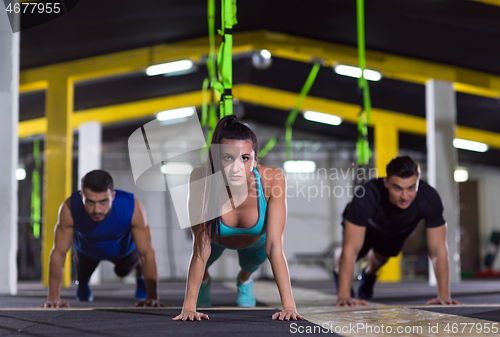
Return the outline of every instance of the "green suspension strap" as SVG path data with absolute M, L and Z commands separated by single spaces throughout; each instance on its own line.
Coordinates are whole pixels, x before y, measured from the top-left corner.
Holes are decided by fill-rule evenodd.
M 209 33 L 209 40 L 210 44 L 209 55 L 207 62 L 207 65 L 209 76 L 211 86 L 217 85 L 216 55 L 215 50 L 215 0 L 208 0 L 208 11 Z M 212 134 L 217 122 L 216 110 L 216 106 L 214 102 L 214 92 L 212 89 L 210 104 L 208 114 L 208 120 L 205 122 L 208 123 L 210 129 L 209 136 L 209 142 L 211 139 L 211 134 Z
M 236 13 L 236 0 L 222 0 L 222 28 L 224 29 L 218 31 L 222 36 L 222 41 L 217 62 L 219 73 L 219 80 L 222 84 L 222 89 L 219 85 L 213 87 L 221 93 L 221 99 L 219 103 L 220 107 L 220 117 L 222 117 L 233 114 L 232 76 L 232 47 L 233 43 L 232 36 L 232 31 L 233 25 L 237 24 Z
M 209 77 L 204 79 L 202 90 L 203 98 L 201 120 L 201 125 L 206 132 L 207 148 L 211 142 L 212 136 L 217 123 L 217 117 L 215 99 L 215 94 L 214 90 L 217 90 L 220 94 L 224 92 L 224 85 L 217 80 L 217 71 L 215 45 L 215 0 L 208 0 L 207 9 L 207 13 L 209 37 L 209 53 L 206 62 Z M 201 158 L 202 162 L 205 162 L 207 149 L 201 152 Z M 211 95 L 209 100 L 209 90 Z
M 357 22 L 358 44 L 358 50 L 359 64 L 363 75 L 358 79 L 358 87 L 363 91 L 363 107 L 358 116 L 358 139 L 356 145 L 356 152 L 358 160 L 358 168 L 364 171 L 364 167 L 368 164 L 371 157 L 371 151 L 369 147 L 368 136 L 368 128 L 367 126 L 370 122 L 371 116 L 371 104 L 368 81 L 364 78 L 364 71 L 366 67 L 365 44 L 364 10 L 364 0 L 357 0 Z
M 314 64 L 308 77 L 299 95 L 299 97 L 293 109 L 289 114 L 285 123 L 286 154 L 286 160 L 290 160 L 291 157 L 292 126 L 298 115 L 299 110 L 305 98 L 309 92 L 316 78 L 320 68 L 321 64 L 319 62 Z M 270 150 L 276 145 L 279 137 L 279 135 L 269 140 L 269 141 L 262 149 L 259 154 L 260 159 L 261 158 L 265 157 Z
M 40 173 L 41 163 L 39 153 L 39 139 L 35 137 L 34 141 L 33 156 L 35 163 L 35 167 L 32 174 L 32 182 L 31 205 L 31 219 L 33 231 L 33 235 L 36 240 L 40 237 L 41 204 L 40 189 Z

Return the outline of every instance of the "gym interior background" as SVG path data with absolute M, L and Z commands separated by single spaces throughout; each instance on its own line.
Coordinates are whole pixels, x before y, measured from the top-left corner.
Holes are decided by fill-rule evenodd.
M 26 174 L 18 183 L 18 246 L 17 263 L 19 280 L 42 280 L 43 232 L 49 217 L 44 212 L 47 195 L 45 155 L 48 124 L 59 118 L 47 116 L 50 109 L 64 121 L 73 139 L 64 173 L 71 176 L 70 190 L 78 190 L 79 140 L 78 128 L 82 122 L 97 121 L 102 129 L 101 166 L 115 178 L 115 187 L 133 192 L 146 208 L 157 255 L 160 280 L 185 280 L 191 249 L 190 229 L 180 229 L 169 193 L 142 191 L 135 186 L 128 155 L 128 138 L 136 129 L 152 120 L 160 110 L 194 105 L 200 115 L 202 80 L 208 76 L 204 61 L 208 53 L 206 1 L 151 0 L 136 2 L 84 0 L 63 16 L 20 33 L 19 166 Z M 357 137 L 356 118 L 363 100 L 356 79 L 336 74 L 334 67 L 342 63 L 357 65 L 356 2 L 346 0 L 327 1 L 239 0 L 238 4 L 238 24 L 234 26 L 233 74 L 235 103 L 234 112 L 255 131 L 262 147 L 274 136 L 281 134 L 277 146 L 262 159 L 262 164 L 283 168 L 285 160 L 284 123 L 314 63 L 321 62 L 319 73 L 301 109 L 320 106 L 326 108 L 322 112 L 343 117 L 342 124 L 335 126 L 308 121 L 300 113 L 293 126 L 292 159 L 315 161 L 316 172 L 298 174 L 288 173 L 288 218 L 284 242 L 292 280 L 325 280 L 331 278 L 332 259 L 331 250 L 341 242 L 341 214 L 348 200 L 356 165 L 355 149 Z M 490 148 L 484 153 L 455 149 L 456 167 L 468 171 L 468 181 L 458 183 L 460 220 L 451 226 L 459 230 L 460 244 L 456 252 L 462 278 L 469 278 L 484 268 L 487 255 L 496 250 L 491 235 L 499 229 L 500 210 L 497 206 L 500 195 L 500 62 L 500 9 L 498 1 L 447 0 L 433 1 L 408 1 L 385 0 L 365 3 L 367 67 L 382 72 L 382 80 L 369 83 L 374 116 L 369 129 L 369 139 L 373 154 L 369 168 L 384 167 L 375 162 L 385 147 L 377 145 L 377 127 L 392 120 L 398 126 L 388 131 L 397 134 L 387 148 L 397 148 L 397 154 L 409 154 L 421 164 L 422 178 L 427 180 L 426 87 L 431 78 L 453 84 L 455 97 L 457 133 L 487 144 Z M 418 230 L 405 246 L 400 263 L 400 280 L 427 280 L 428 266 L 423 230 Z M 189 72 L 173 76 L 146 76 L 145 68 L 160 61 L 173 61 L 190 58 L 196 66 Z M 212 268 L 212 276 L 221 279 L 232 279 L 238 269 L 236 255 L 228 252 Z M 52 79 L 67 80 L 74 89 L 73 95 L 55 97 L 71 102 L 69 109 L 56 105 L 48 95 L 60 95 L 63 89 L 51 87 Z M 36 167 L 39 172 L 40 233 L 33 221 L 33 173 Z M 116 282 L 111 265 L 103 263 L 98 282 Z M 272 277 L 268 264 L 258 272 L 258 277 Z M 260 52 L 265 49 L 271 53 L 271 59 L 263 59 Z M 493 259 L 493 270 L 500 270 L 500 259 Z M 332 168 L 338 169 L 339 174 L 332 178 Z M 40 83 L 40 76 L 46 76 L 46 83 Z M 63 199 L 51 201 L 59 205 Z

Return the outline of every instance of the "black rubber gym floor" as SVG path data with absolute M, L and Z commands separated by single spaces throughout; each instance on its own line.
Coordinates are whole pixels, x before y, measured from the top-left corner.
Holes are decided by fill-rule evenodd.
M 270 318 L 277 311 L 261 302 L 257 302 L 257 308 L 248 310 L 236 308 L 236 292 L 224 286 L 222 282 L 212 282 L 212 308 L 201 311 L 209 315 L 209 321 L 189 322 L 174 321 L 171 319 L 180 313 L 184 296 L 185 282 L 169 282 L 160 284 L 161 302 L 168 306 L 164 308 L 134 308 L 134 285 L 120 284 L 103 284 L 92 287 L 94 298 L 93 302 L 79 302 L 74 297 L 74 286 L 68 289 L 62 289 L 62 298 L 70 303 L 70 308 L 56 309 L 41 309 L 37 306 L 45 302 L 46 290 L 38 284 L 32 283 L 20 284 L 18 296 L 0 296 L 0 336 L 143 336 L 147 335 L 172 336 L 287 336 L 293 331 L 307 331 L 317 325 L 308 321 L 275 321 Z M 301 335 L 313 335 L 306 333 L 301 333 Z
M 287 322 L 271 320 L 271 315 L 275 312 L 276 300 L 269 296 L 260 294 L 257 309 L 236 309 L 236 292 L 231 282 L 212 282 L 212 308 L 201 311 L 209 315 L 210 321 L 194 322 L 179 322 L 171 320 L 181 311 L 185 282 L 162 282 L 159 288 L 161 300 L 168 307 L 155 309 L 149 308 L 134 308 L 134 284 L 104 284 L 93 286 L 94 302 L 77 302 L 74 297 L 74 286 L 68 289 L 62 289 L 62 298 L 70 303 L 71 309 L 37 309 L 46 299 L 46 289 L 37 283 L 19 283 L 18 296 L 0 296 L 0 336 L 140 336 L 147 335 L 174 336 L 261 336 L 316 335 L 326 333 L 323 324 L 331 326 L 369 322 L 373 324 L 390 323 L 389 317 L 396 317 L 405 324 L 422 325 L 422 320 L 428 315 L 444 326 L 443 319 L 450 319 L 454 322 L 471 322 L 471 319 L 482 322 L 500 322 L 500 280 L 466 281 L 451 287 L 453 298 L 464 302 L 465 306 L 425 306 L 426 301 L 435 296 L 436 289 L 425 282 L 399 283 L 376 283 L 375 294 L 368 307 L 344 308 L 333 307 L 336 300 L 333 282 L 292 282 L 293 289 L 299 312 L 308 320 Z M 256 293 L 262 288 L 275 289 L 274 281 L 258 281 L 255 285 Z M 363 334 L 340 333 L 344 336 L 359 336 Z M 340 336 L 330 331 L 329 335 Z M 386 336 L 381 333 L 373 336 Z
M 290 334 L 291 327 L 290 322 L 276 321 L 270 319 L 275 310 L 207 310 L 211 320 L 200 322 L 184 322 L 172 321 L 172 317 L 178 314 L 179 310 L 165 309 L 97 309 L 93 310 L 48 310 L 26 311 L 0 311 L 0 335 L 29 336 L 144 336 L 148 335 L 165 336 L 212 336 L 216 337 L 225 336 L 282 336 Z M 314 325 L 307 321 L 295 321 L 296 330 Z

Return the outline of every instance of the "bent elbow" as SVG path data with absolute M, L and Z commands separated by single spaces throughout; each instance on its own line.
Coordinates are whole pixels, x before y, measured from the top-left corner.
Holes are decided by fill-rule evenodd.
M 282 245 L 279 245 L 271 243 L 267 245 L 266 244 L 265 251 L 266 255 L 269 260 L 276 254 L 283 254 L 282 247 Z

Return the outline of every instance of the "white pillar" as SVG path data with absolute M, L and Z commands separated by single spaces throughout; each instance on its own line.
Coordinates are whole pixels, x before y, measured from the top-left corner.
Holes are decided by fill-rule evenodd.
M 102 134 L 102 128 L 100 123 L 96 121 L 82 123 L 79 127 L 78 140 L 78 185 L 80 189 L 80 181 L 85 174 L 96 169 L 101 169 L 101 156 Z M 92 275 L 89 283 L 93 285 L 100 284 L 102 279 L 102 270 L 100 263 Z
M 13 33 L 3 1 L 0 5 L 0 102 L 2 122 L 0 124 L 0 157 L 2 161 L 0 168 L 0 257 L 0 294 L 6 294 L 13 295 L 17 294 L 17 264 L 18 230 L 17 222 L 18 214 L 18 183 L 15 177 L 15 172 L 18 166 L 18 119 L 19 109 L 18 105 L 19 95 L 19 49 L 20 33 Z
M 427 150 L 428 180 L 429 184 L 437 189 L 443 201 L 445 216 L 448 226 L 447 245 L 448 243 L 450 270 L 450 283 L 458 283 L 461 279 L 459 242 L 460 244 L 459 211 L 459 200 L 458 185 L 454 180 L 454 172 L 457 165 L 457 151 L 452 144 L 455 136 L 456 122 L 456 96 L 451 82 L 441 81 L 432 79 L 426 82 L 426 110 L 427 132 Z

